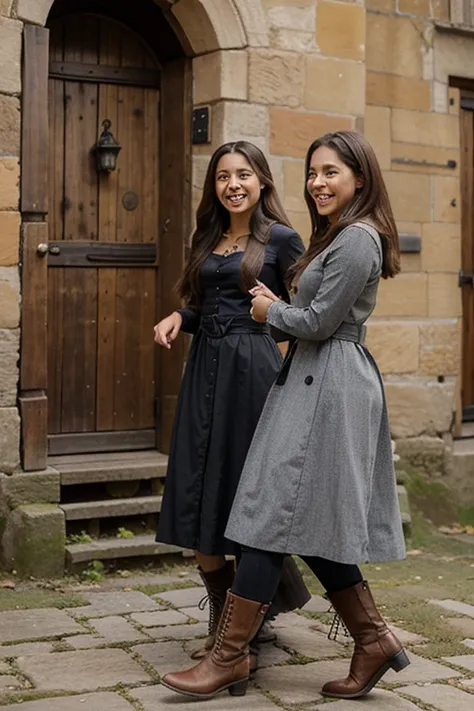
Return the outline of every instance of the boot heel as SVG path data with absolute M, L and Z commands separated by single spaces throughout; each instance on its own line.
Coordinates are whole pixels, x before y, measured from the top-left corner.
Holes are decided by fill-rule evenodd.
M 410 664 L 410 660 L 406 652 L 403 649 L 393 657 L 390 662 L 390 667 L 397 673 L 401 671 L 405 668 Z
M 247 691 L 248 685 L 248 678 L 238 682 L 229 687 L 229 694 L 232 696 L 245 696 Z

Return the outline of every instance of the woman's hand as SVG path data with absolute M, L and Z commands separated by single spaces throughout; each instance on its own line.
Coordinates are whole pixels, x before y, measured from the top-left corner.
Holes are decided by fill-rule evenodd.
M 253 297 L 260 296 L 264 296 L 272 301 L 278 301 L 281 299 L 273 293 L 266 285 L 258 280 L 257 281 L 257 285 L 248 291 Z
M 252 319 L 258 322 L 262 323 L 266 322 L 268 307 L 273 303 L 273 299 L 271 299 L 265 296 L 259 295 L 252 298 L 252 306 L 250 312 Z
M 182 318 L 181 314 L 177 312 L 173 312 L 172 314 L 159 322 L 154 328 L 154 339 L 156 343 L 168 349 L 171 349 L 171 343 L 175 340 L 179 333 L 182 323 Z

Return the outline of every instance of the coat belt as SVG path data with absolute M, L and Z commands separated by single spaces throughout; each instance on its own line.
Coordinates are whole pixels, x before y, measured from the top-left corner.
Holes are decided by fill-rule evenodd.
M 332 336 L 330 336 L 328 340 L 332 339 L 348 341 L 364 345 L 366 336 L 366 326 L 345 322 L 343 322 Z M 295 340 L 291 343 L 276 380 L 276 385 L 281 385 L 285 384 L 291 364 L 295 354 L 299 340 Z

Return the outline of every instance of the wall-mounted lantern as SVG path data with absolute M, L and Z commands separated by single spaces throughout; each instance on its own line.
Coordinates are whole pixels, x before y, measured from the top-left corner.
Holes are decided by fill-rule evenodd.
M 113 135 L 110 131 L 111 125 L 111 121 L 107 119 L 102 122 L 102 132 L 96 145 L 93 147 L 96 155 L 97 169 L 102 172 L 111 172 L 116 169 L 117 157 L 121 149 L 121 145 L 116 141 Z

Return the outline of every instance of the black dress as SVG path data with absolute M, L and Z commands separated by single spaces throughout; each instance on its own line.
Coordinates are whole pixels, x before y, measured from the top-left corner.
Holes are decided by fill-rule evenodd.
M 212 253 L 201 268 L 201 305 L 199 309 L 189 307 L 179 310 L 183 318 L 182 331 L 194 334 L 178 400 L 163 500 L 157 531 L 157 541 L 197 550 L 206 555 L 238 554 L 238 545 L 224 538 L 224 533 L 245 459 L 268 392 L 281 366 L 281 354 L 266 325 L 257 323 L 250 318 L 251 295 L 242 291 L 240 284 L 240 268 L 243 252 L 236 252 L 226 257 Z M 272 291 L 286 300 L 288 296 L 284 281 L 286 272 L 304 250 L 300 235 L 283 225 L 273 225 L 265 252 L 264 264 L 259 277 Z

